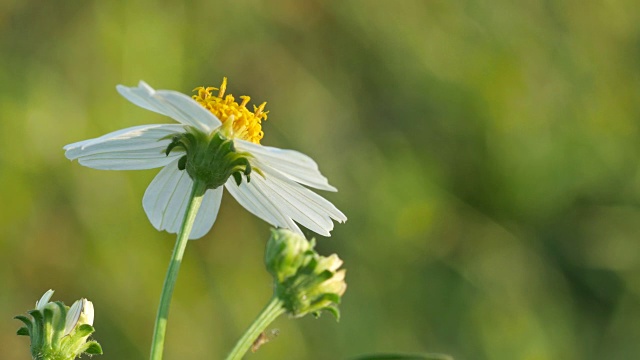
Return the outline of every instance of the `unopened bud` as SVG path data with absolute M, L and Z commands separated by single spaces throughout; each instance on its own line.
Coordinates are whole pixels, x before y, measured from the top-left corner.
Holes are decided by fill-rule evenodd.
M 268 271 L 273 275 L 275 286 L 275 296 L 281 300 L 286 311 L 293 317 L 301 317 L 309 313 L 319 316 L 320 311 L 325 310 L 329 311 L 339 318 L 339 312 L 337 307 L 346 289 L 345 275 L 347 270 L 338 270 L 343 262 L 336 254 L 327 257 L 321 256 L 314 250 L 315 242 L 306 240 L 303 236 L 285 229 L 272 230 L 272 235 L 267 244 L 265 260 Z
M 33 360 L 73 360 L 83 354 L 102 354 L 102 348 L 95 340 L 87 341 L 88 337 L 95 331 L 93 327 L 94 311 L 93 304 L 85 299 L 78 300 L 70 307 L 65 306 L 61 301 L 49 302 L 54 290 L 48 290 L 36 304 L 36 308 L 27 312 L 30 316 L 19 315 L 15 317 L 26 325 L 18 330 L 17 334 L 31 337 L 31 352 Z

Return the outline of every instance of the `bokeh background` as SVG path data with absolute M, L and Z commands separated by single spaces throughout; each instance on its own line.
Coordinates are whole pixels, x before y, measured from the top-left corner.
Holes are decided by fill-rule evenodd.
M 419 1 L 415 0 L 267 1 L 38 1 L 0 0 L 0 357 L 11 360 L 28 359 L 28 340 L 14 335 L 20 324 L 11 317 L 29 310 L 46 289 L 55 288 L 54 298 L 69 303 L 83 296 L 95 302 L 97 338 L 106 351 L 100 359 L 146 359 L 157 303 L 174 236 L 153 230 L 140 205 L 143 193 L 157 171 L 111 172 L 85 168 L 64 158 L 61 146 L 129 126 L 172 121 L 128 103 L 115 92 L 115 84 L 135 85 L 142 78 L 154 87 L 189 92 L 198 85 L 216 86 L 228 75 L 230 92 L 269 103 L 263 144 L 299 150 L 314 157 L 339 193 L 323 193 L 350 217 L 346 224 L 337 225 L 331 238 L 317 238 L 321 254 L 337 253 L 345 260 L 349 288 L 344 298 L 340 324 L 327 314 L 318 319 L 277 320 L 280 336 L 247 359 L 348 359 L 371 352 L 446 353 L 458 359 L 632 359 L 640 352 L 640 13 L 635 0 L 583 1 Z M 226 196 L 217 223 L 207 237 L 189 244 L 172 305 L 165 359 L 221 359 L 269 298 L 272 285 L 261 260 L 269 227 Z

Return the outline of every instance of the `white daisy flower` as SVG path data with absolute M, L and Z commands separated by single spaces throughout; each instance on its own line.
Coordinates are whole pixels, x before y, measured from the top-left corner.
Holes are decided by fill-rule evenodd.
M 225 96 L 226 82 L 225 77 L 220 88 L 197 88 L 198 92 L 193 98 L 178 92 L 167 90 L 155 90 L 141 80 L 137 87 L 116 86 L 119 93 L 133 103 L 143 108 L 171 117 L 181 124 L 158 124 L 137 126 L 113 132 L 100 137 L 71 144 L 64 147 L 66 157 L 88 167 L 107 170 L 134 170 L 164 167 L 150 184 L 143 198 L 143 207 L 155 229 L 178 233 L 181 225 L 195 177 L 208 184 L 189 239 L 201 238 L 210 230 L 217 216 L 224 188 L 247 210 L 274 226 L 302 233 L 296 222 L 321 235 L 330 236 L 334 221 L 345 222 L 347 217 L 331 203 L 307 188 L 337 191 L 320 172 L 314 160 L 300 152 L 259 145 L 262 138 L 261 121 L 266 120 L 268 112 L 264 112 L 265 102 L 251 112 L 246 106 L 251 98 L 241 95 L 242 101 L 239 105 L 231 94 Z M 219 90 L 217 95 L 211 94 L 212 90 Z

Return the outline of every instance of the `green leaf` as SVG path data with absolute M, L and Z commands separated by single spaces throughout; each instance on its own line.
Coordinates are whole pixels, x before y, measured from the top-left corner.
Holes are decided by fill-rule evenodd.
M 17 330 L 16 334 L 22 336 L 30 336 L 30 333 L 27 327 L 21 327 L 21 328 Z
M 372 355 L 367 355 L 352 359 L 353 360 L 453 360 L 453 357 L 443 354 L 374 354 Z

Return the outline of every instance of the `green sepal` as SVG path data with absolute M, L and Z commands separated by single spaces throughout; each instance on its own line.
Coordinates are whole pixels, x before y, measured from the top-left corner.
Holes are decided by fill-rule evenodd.
M 305 252 L 306 257 L 308 258 L 308 262 L 299 270 L 299 273 L 309 274 L 313 274 L 318 264 L 318 262 L 316 258 L 315 253 L 312 249 L 311 251 L 311 255 Z
M 213 153 L 217 152 L 217 149 L 220 149 L 223 144 L 225 140 L 225 138 L 219 133 L 215 133 L 209 142 L 208 147 L 207 149 L 209 153 Z M 225 150 L 229 151 L 232 147 L 226 145 Z
M 324 310 L 332 314 L 335 318 L 338 323 L 340 320 L 340 313 L 339 309 L 335 306 L 328 306 L 323 309 Z
M 186 149 L 186 146 L 193 144 L 197 142 L 197 138 L 196 137 L 193 133 L 189 132 L 184 133 L 184 138 L 186 138 L 187 142 L 188 143 L 182 142 L 184 143 Z M 200 134 L 200 137 L 203 137 L 204 135 L 205 134 Z
M 240 185 L 242 181 L 241 173 L 245 174 L 249 183 L 252 169 L 247 158 L 250 154 L 237 152 L 233 140 L 226 137 L 218 131 L 210 135 L 191 127 L 186 127 L 186 132 L 172 135 L 171 141 L 165 150 L 165 154 L 169 155 L 175 148 L 181 147 L 187 153 L 178 161 L 178 169 L 187 172 L 191 179 L 206 183 L 206 189 L 215 189 L 225 184 L 228 179 L 233 176 L 236 184 Z
M 65 321 L 63 321 L 66 317 L 67 313 L 67 309 L 65 305 L 60 301 L 53 302 L 59 308 L 59 314 L 58 314 L 60 321 L 53 321 L 54 326 L 53 330 L 52 341 L 52 345 L 54 348 L 57 347 L 60 342 L 60 339 L 63 337 L 65 328 Z
M 74 334 L 73 332 L 73 337 L 76 338 L 82 338 L 91 335 L 94 331 L 95 333 L 95 328 L 92 326 L 88 324 L 83 324 L 77 327 L 76 328 Z
M 28 328 L 26 327 L 22 327 L 17 330 L 16 334 L 20 336 L 30 336 L 30 332 Z
M 30 326 L 25 322 L 30 331 L 31 346 L 30 347 L 32 354 L 42 348 L 42 344 L 45 342 L 43 331 L 44 324 L 43 323 L 43 314 L 37 309 L 27 311 L 27 314 L 31 315 L 32 319 L 28 319 Z M 22 320 L 22 316 L 16 316 L 17 319 Z
M 43 321 L 44 320 L 42 312 L 34 309 L 35 310 L 31 310 L 27 311 L 28 314 L 32 316 L 35 321 L 36 324 L 41 324 Z
M 312 306 L 319 303 L 329 301 L 334 303 L 339 304 L 341 300 L 341 296 L 335 293 L 325 293 L 317 297 L 314 302 L 313 300 Z
M 18 315 L 13 318 L 21 321 L 25 324 L 25 328 L 29 331 L 27 332 L 32 333 L 33 323 L 28 317 L 22 315 Z
M 325 270 L 320 273 L 316 275 L 318 279 L 320 279 L 322 280 L 318 282 L 321 282 L 327 280 L 333 277 L 335 273 L 329 270 Z
M 59 336 L 57 339 L 55 335 L 55 330 L 52 326 L 54 322 L 53 320 L 54 316 L 54 311 L 47 305 L 42 311 L 44 314 L 43 338 L 44 342 L 54 345 L 54 344 L 59 342 Z
M 90 341 L 85 344 L 88 345 L 84 351 L 84 353 L 88 354 L 89 355 L 102 355 L 103 351 L 101 345 L 95 341 Z
M 32 349 L 37 349 L 41 348 L 45 340 L 44 338 L 45 334 L 41 333 L 44 328 L 43 315 L 41 311 L 35 309 L 27 312 L 28 314 L 32 316 L 34 322 L 33 325 L 31 335 L 31 345 Z
M 240 173 L 238 172 L 233 172 L 232 175 L 237 185 L 240 186 L 242 182 L 242 178 Z
M 63 343 L 62 348 L 66 348 L 69 352 L 80 355 L 85 352 L 92 345 L 88 344 L 96 341 L 85 342 L 87 337 L 95 331 L 94 327 L 88 324 L 83 324 L 76 327 L 68 336 L 63 339 Z M 101 346 L 100 349 L 101 352 Z
M 182 142 L 182 137 L 178 135 L 174 135 L 173 134 L 171 143 L 168 145 L 165 151 L 166 156 L 168 156 L 174 148 L 179 147 L 185 148 L 185 146 Z
M 54 313 L 54 311 L 50 308 L 47 305 L 42 311 L 44 315 L 44 317 L 43 321 L 46 323 L 51 323 L 53 319 Z
M 182 171 L 183 170 L 186 168 L 187 159 L 187 155 L 185 155 L 181 157 L 178 162 L 178 169 Z

